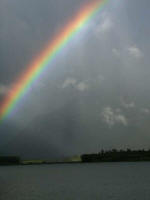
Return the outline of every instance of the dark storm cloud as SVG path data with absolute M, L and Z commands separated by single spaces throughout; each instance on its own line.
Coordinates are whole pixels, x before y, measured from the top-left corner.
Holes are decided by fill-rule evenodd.
M 150 107 L 149 103 L 150 97 L 149 85 L 150 81 L 149 57 L 150 45 L 148 38 L 149 32 L 148 26 L 149 22 L 149 1 L 134 0 L 133 2 L 129 1 L 110 1 L 99 15 L 89 23 L 87 28 L 68 45 L 52 65 L 40 78 L 37 82 L 33 84 L 28 95 L 18 103 L 17 109 L 13 114 L 5 123 L 0 126 L 1 143 L 8 144 L 0 150 L 4 153 L 6 149 L 10 152 L 14 150 L 14 155 L 20 148 L 20 156 L 29 157 L 29 151 L 23 151 L 24 147 L 29 145 L 30 152 L 32 148 L 36 144 L 32 157 L 38 157 L 38 153 L 46 157 L 49 155 L 64 155 L 98 151 L 98 148 L 124 148 L 128 147 L 135 148 L 149 147 L 149 125 L 148 120 Z M 17 76 L 41 50 L 53 35 L 72 15 L 79 8 L 83 1 L 79 0 L 28 0 L 24 1 L 16 0 L 0 0 L 0 90 L 1 96 L 6 94 L 10 85 Z
M 29 0 L 25 1 L 15 0 L 12 1 L 8 0 L 2 0 L 0 3 L 0 44 L 1 76 L 1 81 L 6 82 L 10 82 L 25 68 L 29 61 L 39 53 L 47 43 L 56 31 L 72 16 L 72 14 L 76 12 L 78 8 L 81 4 L 81 1 L 67 1 L 69 0 L 61 1 L 57 0 L 53 1 L 46 0 L 46 1 Z

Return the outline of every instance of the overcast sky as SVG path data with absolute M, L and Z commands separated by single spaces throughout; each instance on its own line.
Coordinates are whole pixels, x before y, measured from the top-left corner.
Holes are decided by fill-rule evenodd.
M 150 0 L 110 0 L 101 11 L 67 46 L 45 72 L 32 86 L 29 93 L 20 101 L 12 115 L 0 126 L 0 152 L 4 153 L 17 152 L 22 156 L 29 157 L 30 153 L 23 148 L 29 146 L 34 152 L 32 157 L 38 157 L 39 154 L 44 157 L 62 155 L 67 155 L 78 154 L 88 152 L 95 152 L 103 148 L 107 149 L 114 148 L 150 148 L 150 125 L 149 121 L 150 117 L 150 58 L 149 54 L 150 50 L 150 28 L 149 24 L 150 16 Z M 88 0 L 21 0 L 0 0 L 0 101 L 6 96 L 15 80 L 28 65 L 43 49 L 57 31 L 63 27 L 73 14 L 77 12 L 83 3 L 87 4 Z

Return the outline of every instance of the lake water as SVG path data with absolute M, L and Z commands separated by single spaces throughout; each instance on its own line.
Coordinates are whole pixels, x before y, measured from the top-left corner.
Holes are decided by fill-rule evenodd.
M 122 163 L 109 163 L 75 164 L 64 164 L 25 166 L 0 166 L 0 200 L 68 200 L 150 200 L 150 162 L 146 162 L 128 163 L 124 162 Z

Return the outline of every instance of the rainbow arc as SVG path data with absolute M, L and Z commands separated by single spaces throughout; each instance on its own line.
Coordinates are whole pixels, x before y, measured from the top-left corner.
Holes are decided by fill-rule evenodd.
M 9 116 L 13 111 L 21 99 L 27 94 L 29 89 L 32 85 L 40 76 L 46 67 L 48 67 L 53 60 L 64 48 L 76 35 L 80 33 L 80 32 L 85 26 L 104 6 L 108 1 L 109 0 L 91 0 L 88 4 L 81 7 L 77 14 L 73 17 L 72 18 L 68 24 L 61 29 L 49 42 L 47 47 L 28 65 L 26 69 L 20 76 L 11 89 L 9 93 L 1 104 L 0 107 L 0 122 L 1 122 Z

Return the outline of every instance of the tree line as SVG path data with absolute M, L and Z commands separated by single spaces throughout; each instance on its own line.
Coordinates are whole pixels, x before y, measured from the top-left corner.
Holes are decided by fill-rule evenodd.
M 122 161 L 150 161 L 150 150 L 143 150 L 145 149 L 139 150 L 130 150 L 132 149 L 121 150 L 123 149 L 119 150 L 115 149 L 109 150 L 104 150 L 102 149 L 99 153 L 89 154 L 85 154 L 81 155 L 81 158 L 82 162 L 101 162 Z

